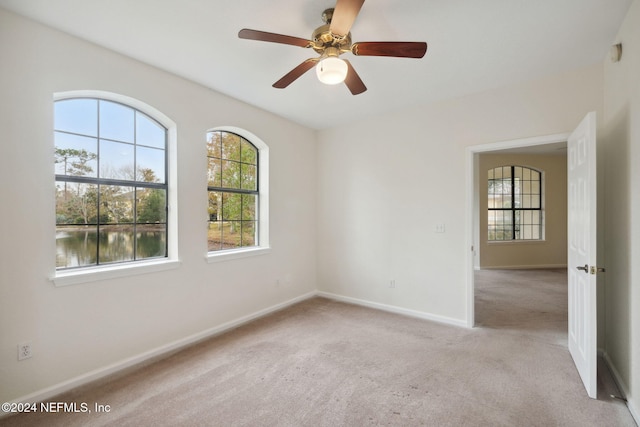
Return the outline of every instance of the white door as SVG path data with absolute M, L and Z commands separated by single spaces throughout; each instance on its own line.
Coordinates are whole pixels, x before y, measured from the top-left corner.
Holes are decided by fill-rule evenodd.
M 597 280 L 596 239 L 596 113 L 590 112 L 571 135 L 568 141 L 568 274 L 568 347 L 590 398 L 597 398 L 597 323 L 596 284 Z

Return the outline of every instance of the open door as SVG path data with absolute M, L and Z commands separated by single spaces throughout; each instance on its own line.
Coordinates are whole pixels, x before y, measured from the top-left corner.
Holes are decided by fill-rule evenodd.
M 568 347 L 590 398 L 597 398 L 597 311 L 596 290 L 598 267 L 597 269 L 596 248 L 596 113 L 591 111 L 583 120 L 568 139 L 567 153 L 568 195 Z

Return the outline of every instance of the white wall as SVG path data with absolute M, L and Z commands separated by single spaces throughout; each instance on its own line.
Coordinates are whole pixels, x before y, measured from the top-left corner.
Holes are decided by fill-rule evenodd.
M 605 60 L 605 117 L 606 135 L 603 146 L 604 152 L 606 216 L 605 222 L 606 274 L 606 339 L 605 350 L 625 391 L 636 420 L 640 419 L 640 277 L 638 270 L 640 249 L 640 35 L 640 1 L 636 0 L 632 5 L 619 32 L 617 39 L 623 46 L 622 60 L 616 64 Z
M 542 155 L 502 154 L 498 152 L 480 153 L 479 158 L 479 246 L 480 268 L 553 268 L 566 267 L 567 261 L 567 163 L 566 150 L 559 155 Z M 487 171 L 503 165 L 514 165 L 530 167 L 542 171 L 542 183 L 544 231 L 544 239 L 536 241 L 518 241 L 488 242 L 487 235 L 488 200 L 486 195 L 488 190 Z
M 469 324 L 467 317 L 467 266 L 466 211 L 473 206 L 466 206 L 466 147 L 496 142 L 572 131 L 589 111 L 597 111 L 601 118 L 603 105 L 603 66 L 599 64 L 583 69 L 513 86 L 505 87 L 433 105 L 411 109 L 320 132 L 318 148 L 318 286 L 322 291 L 376 303 L 402 307 L 457 323 Z M 445 224 L 445 233 L 435 233 L 436 224 Z M 390 280 L 396 280 L 396 288 L 389 288 Z
M 20 398 L 104 368 L 306 294 L 316 289 L 315 132 L 177 77 L 0 10 L 0 160 L 0 393 L 0 402 Z M 55 237 L 52 113 L 54 92 L 85 89 L 108 91 L 139 99 L 164 113 L 178 125 L 178 164 L 179 254 L 182 263 L 179 269 L 124 278 L 56 288 L 49 279 L 55 267 Z M 218 126 L 237 126 L 255 134 L 270 146 L 271 253 L 259 256 L 211 264 L 206 263 L 206 130 Z M 34 357 L 17 362 L 17 343 L 31 340 Z

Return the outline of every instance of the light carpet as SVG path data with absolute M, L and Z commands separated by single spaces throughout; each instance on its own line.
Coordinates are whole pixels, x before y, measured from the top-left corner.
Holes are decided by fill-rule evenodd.
M 0 420 L 0 425 L 13 426 L 359 426 L 374 425 L 409 426 L 636 426 L 624 403 L 608 396 L 618 393 L 605 367 L 600 367 L 598 400 L 588 398 L 567 349 L 567 296 L 565 271 L 482 271 L 476 277 L 476 329 L 459 328 L 315 297 L 132 371 L 112 376 L 51 400 L 56 401 L 110 405 L 110 413 L 25 414 Z

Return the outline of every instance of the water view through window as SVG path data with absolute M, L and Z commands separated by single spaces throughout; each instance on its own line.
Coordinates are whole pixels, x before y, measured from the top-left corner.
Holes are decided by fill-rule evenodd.
M 126 105 L 101 99 L 76 98 L 57 101 L 55 107 L 56 235 L 56 268 L 65 268 L 90 266 L 167 256 L 166 129 L 147 115 Z

